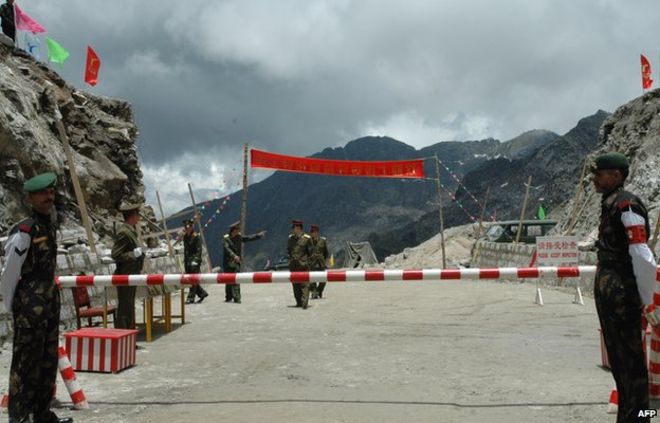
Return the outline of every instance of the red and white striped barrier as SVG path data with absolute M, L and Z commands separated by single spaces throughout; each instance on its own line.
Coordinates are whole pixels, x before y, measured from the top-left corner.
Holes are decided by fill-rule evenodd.
M 76 378 L 75 373 L 72 367 L 64 347 L 60 346 L 58 350 L 58 367 L 62 378 L 73 403 L 75 409 L 88 409 L 89 407 L 85 395 Z
M 362 282 L 409 281 L 468 280 L 528 279 L 536 279 L 545 277 L 572 278 L 595 275 L 596 266 L 576 266 L 572 267 L 475 268 L 455 269 L 387 270 L 339 270 L 291 272 L 287 271 L 230 273 L 125 275 L 75 276 L 61 276 L 56 278 L 56 282 L 63 288 L 94 286 L 100 287 L 117 286 L 183 285 L 208 284 L 286 283 L 329 282 Z M 656 279 L 660 280 L 660 268 L 658 268 Z

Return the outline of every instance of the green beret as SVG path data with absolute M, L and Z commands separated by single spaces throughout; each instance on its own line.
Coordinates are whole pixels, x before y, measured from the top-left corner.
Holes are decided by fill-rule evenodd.
M 135 210 L 139 210 L 141 208 L 141 204 L 137 203 L 123 203 L 119 208 L 120 213 L 121 212 L 127 212 Z
M 38 175 L 26 181 L 23 186 L 23 190 L 28 193 L 41 191 L 54 186 L 58 177 L 54 173 L 50 172 L 46 172 Z
M 629 170 L 629 162 L 627 158 L 623 154 L 614 152 L 602 154 L 593 159 L 591 166 L 591 172 L 595 172 L 599 170 L 614 169 Z

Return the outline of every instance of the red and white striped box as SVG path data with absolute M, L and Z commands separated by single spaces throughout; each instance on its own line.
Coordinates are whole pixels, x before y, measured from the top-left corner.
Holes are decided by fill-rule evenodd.
M 74 370 L 79 371 L 85 371 L 115 373 L 134 365 L 136 360 L 136 338 L 137 330 L 93 328 L 83 328 L 65 334 L 66 350 Z

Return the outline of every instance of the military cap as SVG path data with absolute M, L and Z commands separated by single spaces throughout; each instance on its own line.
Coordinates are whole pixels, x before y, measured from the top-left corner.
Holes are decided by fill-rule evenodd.
M 23 190 L 28 193 L 41 191 L 48 188 L 52 187 L 56 184 L 57 177 L 54 173 L 50 172 L 46 172 L 38 175 L 26 181 L 23 186 Z
M 120 205 L 119 210 L 121 212 L 125 212 L 134 211 L 140 210 L 141 206 L 141 204 L 137 203 L 122 203 L 124 204 Z
M 303 225 L 303 221 L 299 220 L 292 220 L 291 223 L 292 227 L 298 226 L 302 227 Z
M 228 227 L 230 231 L 236 228 L 240 228 L 240 221 L 237 221 L 233 223 Z
M 614 169 L 629 170 L 629 162 L 627 158 L 623 154 L 615 152 L 611 152 L 609 153 L 601 154 L 593 159 L 590 165 L 591 169 L 591 172 L 595 172 L 599 170 Z
M 313 231 L 319 232 L 320 230 L 319 226 L 315 224 L 312 224 L 310 227 L 310 232 L 315 232 Z
M 192 227 L 194 224 L 194 220 L 192 219 L 185 219 L 187 220 L 183 220 L 183 222 L 182 222 L 185 227 Z

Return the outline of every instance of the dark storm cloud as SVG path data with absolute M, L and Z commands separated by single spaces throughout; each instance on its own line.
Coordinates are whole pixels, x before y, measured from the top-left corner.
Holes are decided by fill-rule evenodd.
M 52 36 L 73 53 L 62 74 L 70 82 L 81 87 L 85 45 L 92 44 L 103 59 L 99 86 L 92 92 L 126 99 L 133 104 L 141 134 L 139 146 L 149 189 L 157 182 L 175 195 L 186 190 L 158 178 L 176 173 L 176 184 L 189 179 L 198 184 L 230 185 L 230 169 L 240 162 L 240 148 L 244 141 L 269 150 L 306 155 L 369 133 L 391 135 L 417 147 L 444 140 L 464 140 L 491 136 L 505 140 L 535 127 L 564 133 L 579 119 L 600 109 L 610 110 L 640 94 L 639 53 L 646 52 L 657 63 L 660 26 L 660 4 L 652 0 L 628 3 L 611 0 L 576 1 L 562 0 L 385 1 L 365 0 L 288 1 L 118 0 L 25 0 L 22 8 L 43 24 Z

